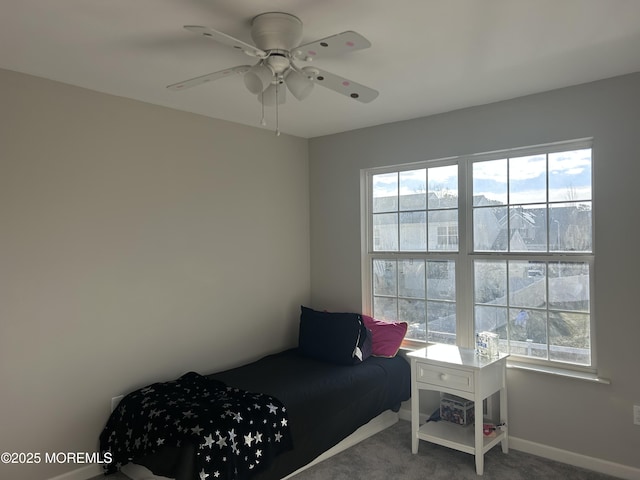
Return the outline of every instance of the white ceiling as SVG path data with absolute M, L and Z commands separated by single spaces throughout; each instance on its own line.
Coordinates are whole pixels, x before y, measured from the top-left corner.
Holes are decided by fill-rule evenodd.
M 347 30 L 355 30 L 371 41 L 371 48 L 315 62 L 319 67 L 374 88 L 381 93 L 375 101 L 366 105 L 317 86 L 309 97 L 300 103 L 291 95 L 279 111 L 280 131 L 307 138 L 439 113 L 624 74 L 640 71 L 640 0 L 125 0 L 0 0 L 0 67 L 116 95 L 243 124 L 259 127 L 261 109 L 256 97 L 247 91 L 240 75 L 178 92 L 168 91 L 166 85 L 219 70 L 256 61 L 238 51 L 182 29 L 182 25 L 204 25 L 251 43 L 250 22 L 255 15 L 268 11 L 281 11 L 297 15 L 305 24 L 302 44 Z M 267 108 L 267 129 L 275 128 L 273 109 Z

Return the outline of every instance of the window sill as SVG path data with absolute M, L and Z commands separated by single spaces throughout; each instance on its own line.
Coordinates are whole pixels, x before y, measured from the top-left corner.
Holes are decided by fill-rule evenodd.
M 507 360 L 507 368 L 511 369 L 529 371 L 545 374 L 560 376 L 573 379 L 603 384 L 611 384 L 610 379 L 599 377 L 597 373 L 585 372 L 555 367 L 529 364 Z
M 596 373 L 580 371 L 549 366 L 520 362 L 508 359 L 507 362 L 507 369 L 522 370 L 551 375 L 559 376 L 572 379 L 602 384 L 611 384 L 611 380 L 606 378 L 600 377 Z M 400 351 L 405 353 L 425 347 L 426 343 L 406 342 L 400 347 Z

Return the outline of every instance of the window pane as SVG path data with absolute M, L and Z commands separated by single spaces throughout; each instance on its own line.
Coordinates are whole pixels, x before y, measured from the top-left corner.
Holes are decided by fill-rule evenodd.
M 580 149 L 582 150 L 569 151 L 549 154 L 549 201 L 567 201 L 588 200 L 592 200 L 591 175 L 592 162 L 591 155 L 591 149 Z
M 479 252 L 486 252 L 490 251 L 494 252 L 507 251 L 508 244 L 507 223 L 508 207 L 485 207 L 483 208 L 475 208 L 473 211 L 473 233 L 474 251 Z
M 402 297 L 408 297 L 421 299 L 425 299 L 425 264 L 424 260 L 404 260 L 400 262 L 399 288 L 398 295 Z
M 546 304 L 546 265 L 542 262 L 516 261 L 509 261 L 509 305 L 513 307 L 526 307 L 543 308 Z
M 450 303 L 427 301 L 427 320 L 428 324 L 427 331 L 429 341 L 440 343 L 452 344 L 456 344 L 456 313 L 455 304 Z
M 397 298 L 381 297 L 374 297 L 373 306 L 373 316 L 377 319 L 391 322 L 394 321 L 398 321 L 397 306 Z
M 509 345 L 511 353 L 526 356 L 545 359 L 548 357 L 547 352 L 548 348 L 547 343 L 547 315 L 544 310 L 522 309 L 509 309 Z
M 513 158 L 509 159 L 509 204 L 538 203 L 547 201 L 547 175 L 546 154 Z
M 507 265 L 505 261 L 476 261 L 474 264 L 474 286 L 475 304 L 507 305 Z
M 589 272 L 589 264 L 582 262 L 553 262 L 514 260 L 500 261 L 474 261 L 475 304 L 474 308 L 475 332 L 492 331 L 499 334 L 501 340 L 500 349 L 509 353 L 534 358 L 590 365 L 590 361 Z M 505 301 L 499 279 L 505 275 L 505 267 L 508 272 L 508 297 Z M 505 314 L 507 308 L 494 306 L 508 304 L 508 323 Z
M 373 251 L 398 251 L 398 213 L 392 213 L 390 214 L 373 214 Z
M 509 228 L 510 230 L 510 252 L 516 252 L 539 251 L 547 251 L 547 216 L 546 205 L 517 205 L 509 208 L 510 214 Z
M 592 221 L 591 202 L 572 202 L 555 204 L 550 207 L 549 218 L 549 235 L 550 251 L 571 252 L 592 252 Z
M 408 322 L 407 332 L 405 336 L 406 339 L 421 341 L 426 341 L 427 337 L 426 330 L 426 320 L 418 321 L 417 320 L 412 322 Z
M 398 174 L 394 172 L 392 173 L 373 175 L 372 179 L 373 213 L 397 211 L 398 207 Z
M 374 295 L 382 295 L 397 296 L 397 283 L 396 261 L 380 260 L 375 259 L 373 262 L 373 291 Z
M 503 205 L 507 204 L 507 182 L 508 178 L 507 173 L 507 159 L 478 162 L 473 162 L 473 206 L 496 205 Z
M 564 312 L 550 312 L 549 319 L 549 339 L 550 359 L 558 361 L 587 365 L 591 364 L 590 353 L 590 324 L 589 316 L 585 314 L 581 314 Z
M 458 165 L 448 165 L 450 166 L 434 167 L 428 169 L 429 193 L 429 209 L 458 208 Z
M 426 251 L 426 234 L 427 236 L 426 214 L 425 210 L 420 212 L 406 212 L 400 213 L 400 251 Z
M 412 171 L 400 172 L 400 188 L 399 209 L 404 211 L 409 210 L 426 210 L 426 169 L 421 169 Z
M 501 339 L 507 339 L 507 308 L 501 307 L 485 306 L 477 305 L 475 308 L 475 333 L 484 332 L 484 331 L 489 332 L 498 333 Z
M 589 292 L 589 266 L 585 263 L 567 262 L 549 263 L 548 273 L 549 279 L 549 308 L 557 310 L 564 310 L 580 312 L 589 312 L 589 301 L 590 297 Z
M 451 261 L 427 261 L 427 298 L 431 300 L 444 300 L 455 301 L 456 296 L 455 281 L 455 262 Z
M 406 337 L 417 340 L 426 340 L 426 319 L 425 300 L 414 300 L 398 299 L 399 319 L 407 322 L 409 326 L 408 328 Z

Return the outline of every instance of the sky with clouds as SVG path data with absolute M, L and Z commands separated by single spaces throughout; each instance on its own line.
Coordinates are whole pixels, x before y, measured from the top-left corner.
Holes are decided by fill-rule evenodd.
M 475 162 L 473 164 L 473 196 L 481 196 L 506 204 L 509 197 L 510 204 L 546 202 L 546 188 L 549 183 L 549 201 L 591 201 L 591 149 L 579 150 Z M 400 177 L 394 173 L 373 176 L 374 197 L 383 197 L 412 194 L 425 192 L 428 184 L 430 191 L 440 192 L 445 191 L 450 194 L 457 194 L 458 185 L 457 166 L 453 165 L 401 172 Z

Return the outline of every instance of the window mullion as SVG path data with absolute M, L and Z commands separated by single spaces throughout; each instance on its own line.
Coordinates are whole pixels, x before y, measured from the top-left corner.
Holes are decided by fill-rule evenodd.
M 458 165 L 459 176 L 458 181 L 458 223 L 460 227 L 458 232 L 459 238 L 456 266 L 456 312 L 457 324 L 457 345 L 469 348 L 473 347 L 475 343 L 473 305 L 473 268 L 471 251 L 473 251 L 472 200 L 472 170 L 470 162 L 460 161 Z

